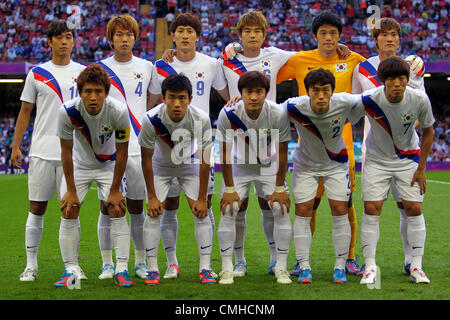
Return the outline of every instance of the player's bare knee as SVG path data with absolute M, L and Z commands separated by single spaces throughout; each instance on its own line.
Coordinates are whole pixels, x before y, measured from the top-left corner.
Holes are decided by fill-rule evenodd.
M 48 202 L 45 201 L 41 202 L 35 201 L 30 201 L 30 206 L 29 211 L 35 215 L 41 216 L 44 215 L 47 207 Z
M 247 198 L 243 200 L 242 201 L 241 206 L 239 211 L 246 211 L 248 206 L 248 198 Z
M 100 209 L 101 213 L 105 215 L 109 215 L 108 210 L 104 201 L 100 201 Z
M 271 209 L 266 199 L 259 197 L 258 196 L 258 201 L 259 205 L 262 210 L 269 210 Z
M 383 203 L 382 201 L 366 201 L 364 204 L 364 210 L 365 214 L 370 215 L 380 215 Z
M 305 202 L 295 204 L 295 215 L 303 217 L 311 217 L 313 213 L 315 201 L 315 199 L 310 200 Z
M 131 214 L 141 214 L 143 211 L 143 200 L 138 200 L 128 199 L 127 197 L 126 201 L 128 212 Z
M 422 203 L 420 202 L 413 202 L 407 201 L 409 202 L 404 201 L 403 204 L 406 216 L 418 216 L 422 214 Z
M 168 210 L 177 210 L 179 207 L 179 197 L 168 197 L 166 200 L 165 205 L 165 209 Z

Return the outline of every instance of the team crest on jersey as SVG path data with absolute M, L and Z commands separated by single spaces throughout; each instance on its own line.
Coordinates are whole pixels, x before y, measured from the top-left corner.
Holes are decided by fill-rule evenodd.
M 271 66 L 271 61 L 269 60 L 265 60 L 261 61 L 261 66 L 264 68 L 270 68 Z
M 335 66 L 335 70 L 336 72 L 340 72 L 347 71 L 347 63 L 336 63 Z
M 402 117 L 403 122 L 406 123 L 410 123 L 414 121 L 414 115 L 412 114 L 404 114 Z
M 331 127 L 340 126 L 341 124 L 341 117 L 334 119 L 331 120 L 330 125 Z
M 134 79 L 140 81 L 144 80 L 143 79 L 143 73 L 134 73 Z
M 73 85 L 77 85 L 77 77 L 72 77 L 72 83 Z
M 111 125 L 108 125 L 102 124 L 100 129 L 100 133 L 103 135 L 108 135 L 113 132 Z
M 196 72 L 195 75 L 196 79 L 203 80 L 205 77 L 205 73 L 203 72 Z

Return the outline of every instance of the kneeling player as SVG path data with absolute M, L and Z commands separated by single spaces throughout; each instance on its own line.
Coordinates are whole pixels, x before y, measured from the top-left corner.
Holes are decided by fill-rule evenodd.
M 277 264 L 274 270 L 278 283 L 291 284 L 287 270 L 287 260 L 291 238 L 291 223 L 289 217 L 289 195 L 285 191 L 284 182 L 287 166 L 287 150 L 290 137 L 290 128 L 287 113 L 275 103 L 265 99 L 270 87 L 269 79 L 263 73 L 256 71 L 251 71 L 243 74 L 239 79 L 238 86 L 243 100 L 235 105 L 222 109 L 219 115 L 217 139 L 221 142 L 222 163 L 225 191 L 222 196 L 221 207 L 222 214 L 218 230 L 218 237 L 222 259 L 221 284 L 233 284 L 233 265 L 232 258 L 236 235 L 236 218 L 241 201 L 248 198 L 252 181 L 254 183 L 257 195 L 270 203 L 274 221 L 274 229 L 273 234 L 277 250 L 276 257 Z M 233 149 L 233 159 L 231 159 L 231 150 Z
M 60 138 L 62 151 L 61 156 L 64 174 L 64 178 L 61 188 L 62 199 L 61 204 L 62 215 L 59 236 L 61 252 L 65 267 L 64 274 L 55 286 L 66 286 L 73 275 L 79 273 L 78 258 L 78 253 L 80 242 L 80 235 L 78 229 L 78 219 L 80 207 L 91 185 L 95 180 L 99 189 L 99 199 L 104 202 L 103 208 L 107 208 L 107 212 L 111 219 L 111 237 L 116 253 L 116 266 L 115 281 L 119 286 L 128 287 L 133 286 L 128 274 L 128 264 L 130 245 L 130 235 L 127 221 L 125 215 L 125 203 L 121 190 L 121 182 L 127 162 L 130 125 L 126 106 L 113 98 L 107 97 L 110 89 L 110 82 L 108 74 L 98 65 L 89 65 L 78 77 L 77 86 L 81 97 L 68 102 L 61 107 L 58 124 L 58 134 Z
M 316 191 L 321 178 L 329 201 L 334 224 L 332 234 L 336 258 L 333 276 L 333 283 L 342 283 L 347 282 L 345 266 L 348 255 L 351 238 L 351 230 L 347 212 L 347 205 L 350 195 L 351 189 L 349 177 L 349 164 L 346 146 L 342 137 L 342 130 L 350 113 L 356 108 L 361 108 L 360 97 L 345 93 L 333 93 L 335 86 L 335 79 L 331 71 L 320 68 L 309 72 L 305 78 L 304 82 L 308 95 L 289 99 L 282 105 L 287 108 L 290 119 L 295 125 L 298 133 L 301 138 L 295 150 L 293 157 L 294 166 L 292 188 L 295 204 L 294 240 L 297 262 L 300 266 L 298 283 L 312 283 L 311 267 L 309 261 L 312 238 L 310 223 L 314 207 Z
M 142 164 L 148 195 L 147 215 L 144 222 L 144 238 L 149 271 L 145 284 L 150 285 L 155 285 L 159 284 L 160 275 L 157 261 L 158 249 L 161 236 L 160 223 L 161 217 L 164 211 L 164 203 L 167 198 L 171 182 L 175 177 L 184 192 L 193 215 L 195 223 L 195 234 L 200 255 L 199 278 L 204 285 L 216 282 L 211 273 L 210 259 L 212 248 L 212 228 L 211 221 L 208 217 L 207 191 L 210 168 L 209 161 L 212 144 L 211 127 L 209 117 L 206 113 L 190 104 L 192 97 L 192 86 L 190 80 L 182 74 L 171 74 L 163 80 L 162 87 L 163 103 L 150 110 L 143 119 L 139 140 L 141 146 Z
M 422 211 L 422 205 L 426 182 L 425 173 L 426 161 L 431 148 L 433 137 L 433 126 L 434 120 L 430 102 L 426 94 L 421 91 L 413 89 L 407 86 L 410 74 L 410 67 L 405 61 L 398 57 L 391 57 L 384 60 L 379 64 L 377 74 L 379 79 L 385 85 L 363 93 L 362 100 L 365 110 L 356 115 L 360 118 L 367 114 L 370 124 L 370 129 L 366 141 L 366 157 L 362 174 L 362 195 L 364 203 L 364 212 L 361 225 L 361 233 L 363 253 L 366 265 L 361 284 L 373 284 L 376 280 L 376 249 L 379 236 L 379 218 L 384 200 L 386 200 L 392 182 L 400 196 L 407 218 L 407 238 L 410 248 L 411 256 L 410 281 L 416 283 L 429 283 L 430 281 L 422 270 L 422 259 L 424 252 L 426 233 L 425 223 Z M 418 120 L 423 131 L 421 144 L 419 149 L 419 138 L 415 130 L 415 120 Z

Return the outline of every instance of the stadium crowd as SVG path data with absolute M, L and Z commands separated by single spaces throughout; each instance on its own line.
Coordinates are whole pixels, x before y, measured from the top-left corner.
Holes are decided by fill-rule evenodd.
M 128 12 L 138 21 L 141 27 L 140 41 L 136 48 L 140 56 L 149 60 L 154 60 L 154 21 L 166 1 L 154 1 L 147 15 L 137 11 L 137 0 L 88 1 L 84 2 L 60 0 L 49 1 L 35 0 L 8 0 L 0 2 L 0 62 L 25 61 L 36 63 L 48 60 L 50 52 L 44 31 L 49 23 L 55 19 L 64 19 L 71 15 L 71 2 L 81 7 L 81 27 L 78 31 L 73 59 L 80 62 L 97 61 L 110 55 L 111 50 L 104 34 L 106 23 L 113 14 Z M 309 29 L 312 19 L 319 11 L 328 10 L 335 12 L 342 20 L 344 27 L 342 41 L 352 49 L 366 57 L 376 55 L 375 46 L 366 23 L 367 16 L 366 8 L 371 5 L 379 5 L 380 1 L 338 1 L 334 0 L 326 2 L 282 0 L 274 1 L 264 0 L 242 1 L 218 0 L 214 1 L 194 0 L 190 1 L 178 1 L 177 12 L 189 10 L 200 16 L 203 24 L 203 36 L 199 43 L 201 51 L 216 58 L 228 42 L 238 40 L 238 35 L 234 27 L 241 14 L 252 8 L 261 8 L 270 25 L 266 44 L 294 51 L 313 49 L 316 45 Z M 419 54 L 425 61 L 447 60 L 450 49 L 450 37 L 448 13 L 450 4 L 446 1 L 428 0 L 388 0 L 382 2 L 382 16 L 394 18 L 400 22 L 402 27 L 401 55 Z M 165 14 L 171 10 L 167 6 L 167 10 L 161 10 Z
M 86 62 L 99 61 L 111 55 L 111 49 L 106 39 L 105 30 L 107 22 L 114 14 L 129 13 L 140 23 L 140 40 L 136 44 L 135 51 L 142 58 L 154 61 L 155 18 L 162 15 L 171 20 L 172 11 L 169 6 L 165 11 L 164 1 L 154 1 L 147 14 L 140 13 L 134 0 L 89 1 L 83 2 L 64 0 L 45 1 L 39 0 L 7 0 L 0 3 L 0 62 L 16 62 L 25 61 L 36 64 L 49 60 L 51 53 L 44 30 L 53 19 L 64 19 L 71 15 L 71 4 L 80 6 L 81 22 L 77 34 L 72 59 L 78 62 Z M 177 1 L 177 12 L 191 11 L 199 16 L 202 22 L 203 34 L 197 48 L 204 53 L 213 57 L 218 57 L 228 43 L 239 40 L 235 26 L 241 14 L 252 8 L 260 8 L 267 18 L 269 27 L 265 45 L 293 51 L 314 49 L 316 45 L 310 29 L 312 19 L 319 11 L 328 10 L 335 12 L 341 19 L 344 26 L 342 40 L 351 49 L 367 57 L 376 55 L 376 49 L 365 21 L 367 17 L 364 9 L 373 4 L 377 5 L 381 1 L 358 1 L 359 6 L 351 6 L 357 1 L 346 1 L 346 6 L 340 1 L 334 0 L 322 3 L 311 0 L 296 1 L 290 0 L 262 0 L 242 1 L 218 0 L 214 1 L 194 0 L 190 1 Z M 449 1 L 427 0 L 388 0 L 382 2 L 382 16 L 392 17 L 399 21 L 402 27 L 401 46 L 400 55 L 418 54 L 426 61 L 447 60 L 450 50 L 450 32 L 448 26 L 448 12 L 450 5 Z M 428 160 L 439 161 L 450 161 L 449 153 L 450 141 L 450 122 L 450 121 L 438 121 L 435 129 L 435 140 Z M 12 115 L 5 115 L 0 118 L 0 164 L 8 164 L 10 145 L 12 139 L 16 117 Z M 27 156 L 31 140 L 32 124 L 26 132 L 21 148 L 27 164 Z

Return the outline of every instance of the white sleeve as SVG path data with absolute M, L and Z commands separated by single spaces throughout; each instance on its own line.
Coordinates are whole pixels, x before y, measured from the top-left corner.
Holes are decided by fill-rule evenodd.
M 142 123 L 141 130 L 139 134 L 138 140 L 140 145 L 148 149 L 154 149 L 155 147 L 156 134 L 152 124 L 151 123 L 148 117 L 147 113 L 142 121 Z
M 227 86 L 227 82 L 222 68 L 220 59 L 216 59 L 215 64 L 215 76 L 213 80 L 212 86 L 217 90 L 221 90 L 225 88 Z
M 284 107 L 278 118 L 279 138 L 279 142 L 287 142 L 291 140 L 290 127 L 290 122 L 286 107 L 285 109 Z
M 73 140 L 73 132 L 74 128 L 63 105 L 61 105 L 58 111 L 57 136 L 64 140 Z
M 22 101 L 30 103 L 36 103 L 37 89 L 35 84 L 34 73 L 30 70 L 27 75 L 22 93 L 20 99 Z
M 363 91 L 360 83 L 359 76 L 359 64 L 354 68 L 352 78 L 352 93 L 357 94 L 362 93 Z
M 433 125 L 435 121 L 432 111 L 431 103 L 428 97 L 424 92 L 420 110 L 419 113 L 419 119 L 420 127 L 423 128 L 427 128 Z
M 212 131 L 210 122 L 209 117 L 202 120 L 204 121 L 202 131 L 202 149 L 205 150 L 209 148 L 212 148 L 213 143 L 212 142 Z
M 149 89 L 150 93 L 153 94 L 157 95 L 161 94 L 161 85 L 160 81 L 158 77 L 157 69 L 156 65 L 153 65 L 151 76 L 150 84 Z
M 352 106 L 349 117 L 350 122 L 354 125 L 359 122 L 359 121 L 365 114 L 365 110 L 364 106 L 362 102 L 362 94 L 353 94 L 351 95 L 352 101 Z

